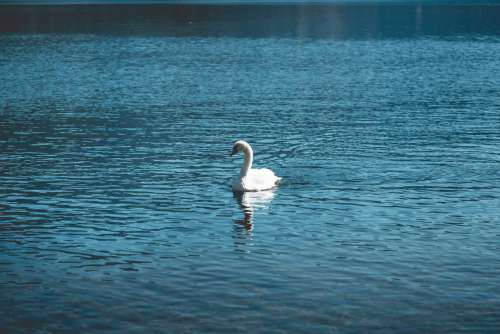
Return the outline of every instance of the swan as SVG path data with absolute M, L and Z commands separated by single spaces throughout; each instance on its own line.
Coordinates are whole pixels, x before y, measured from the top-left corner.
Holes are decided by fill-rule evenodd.
M 233 191 L 240 192 L 269 190 L 277 186 L 281 179 L 281 177 L 277 177 L 271 169 L 252 169 L 253 155 L 253 151 L 250 145 L 246 141 L 238 140 L 233 145 L 231 156 L 232 156 L 240 152 L 244 152 L 244 161 L 240 171 L 240 175 L 239 178 L 232 186 Z

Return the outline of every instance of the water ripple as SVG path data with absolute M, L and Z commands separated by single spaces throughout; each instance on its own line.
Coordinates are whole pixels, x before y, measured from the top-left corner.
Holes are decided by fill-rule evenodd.
M 130 36 L 55 34 L 0 34 L 0 263 L 0 310 L 8 320 L 0 330 L 52 332 L 78 330 L 85 332 L 185 332 L 353 332 L 495 332 L 499 321 L 492 311 L 498 308 L 498 254 L 500 179 L 499 61 L 500 45 L 493 36 L 466 36 L 462 38 L 358 39 L 328 39 Z M 236 196 L 230 190 L 231 180 L 238 175 L 241 158 L 228 157 L 232 142 L 242 137 L 254 145 L 256 166 L 271 168 L 284 179 L 277 192 Z

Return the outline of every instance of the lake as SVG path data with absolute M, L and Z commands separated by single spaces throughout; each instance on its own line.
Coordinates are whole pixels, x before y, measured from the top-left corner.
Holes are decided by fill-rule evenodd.
M 500 326 L 500 30 L 500 5 L 379 4 L 293 5 L 2 6 L 0 14 L 0 333 L 497 333 Z M 284 181 L 274 192 L 233 194 L 230 184 L 238 174 L 243 157 L 229 157 L 233 141 L 244 138 L 254 146 L 254 166 L 272 168 Z

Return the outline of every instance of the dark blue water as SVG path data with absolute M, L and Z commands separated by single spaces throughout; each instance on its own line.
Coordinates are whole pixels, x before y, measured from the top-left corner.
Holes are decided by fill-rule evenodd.
M 303 6 L 7 7 L 0 8 L 0 166 L 0 333 L 496 333 L 500 327 L 500 280 L 500 6 L 369 6 Z M 245 139 L 254 146 L 256 166 L 271 168 L 284 180 L 276 192 L 235 196 L 229 188 L 242 160 L 228 158 L 235 139 Z

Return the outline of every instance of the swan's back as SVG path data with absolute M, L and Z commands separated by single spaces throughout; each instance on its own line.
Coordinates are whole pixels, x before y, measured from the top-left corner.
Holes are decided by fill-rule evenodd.
M 259 191 L 271 189 L 277 186 L 281 179 L 281 178 L 276 176 L 272 170 L 265 168 L 263 169 L 250 169 L 245 177 L 241 178 L 235 183 L 233 185 L 233 190 L 238 191 Z

